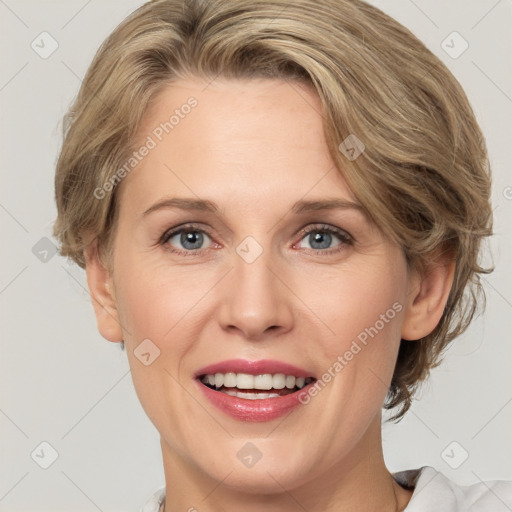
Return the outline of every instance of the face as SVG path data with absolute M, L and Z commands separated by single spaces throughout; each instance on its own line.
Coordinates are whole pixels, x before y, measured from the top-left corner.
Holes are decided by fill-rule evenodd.
M 355 467 L 380 436 L 380 412 L 394 368 L 412 283 L 403 253 L 368 220 L 330 156 L 323 133 L 320 101 L 311 88 L 274 80 L 216 80 L 205 89 L 205 82 L 192 79 L 174 83 L 161 93 L 148 112 L 139 133 L 141 143 L 152 147 L 120 185 L 119 217 L 114 244 L 111 288 L 136 390 L 143 407 L 161 435 L 164 461 L 170 467 L 262 493 L 304 484 L 332 468 Z M 168 134 L 162 126 L 178 110 Z

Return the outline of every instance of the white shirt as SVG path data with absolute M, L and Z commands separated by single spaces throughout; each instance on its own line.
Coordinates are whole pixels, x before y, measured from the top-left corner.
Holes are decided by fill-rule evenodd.
M 512 481 L 495 481 L 481 482 L 468 486 L 461 486 L 453 482 L 432 467 L 425 466 L 419 469 L 398 472 L 393 475 L 396 481 L 405 487 L 414 488 L 413 494 L 404 512 L 512 512 Z M 161 512 L 165 497 L 165 488 L 161 488 L 151 496 L 140 512 Z

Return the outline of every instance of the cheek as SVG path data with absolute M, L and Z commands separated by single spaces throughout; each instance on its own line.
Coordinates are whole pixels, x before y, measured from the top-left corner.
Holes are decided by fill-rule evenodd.
M 397 254 L 395 258 L 382 259 L 382 264 L 373 266 L 367 261 L 343 270 L 331 271 L 323 278 L 310 276 L 310 282 L 321 283 L 322 293 L 317 293 L 318 288 L 311 288 L 308 295 L 304 285 L 302 297 L 307 304 L 315 304 L 311 307 L 329 329 L 327 336 L 319 336 L 316 350 L 321 350 L 325 380 L 332 383 L 331 391 L 336 393 L 341 401 L 350 401 L 352 410 L 360 404 L 373 402 L 379 407 L 386 394 L 393 372 L 400 342 L 400 334 L 405 301 L 407 274 L 405 261 Z
M 173 351 L 180 351 L 181 339 L 179 335 L 183 326 L 190 325 L 191 319 L 200 314 L 201 306 L 198 302 L 205 293 L 203 284 L 191 284 L 192 279 L 184 279 L 177 275 L 158 274 L 157 276 L 141 272 L 118 287 L 119 291 L 118 301 L 119 315 L 127 337 L 124 342 L 138 343 L 144 338 L 149 338 L 163 350 L 165 344 L 172 340 Z
M 142 264 L 140 259 L 136 261 L 128 257 L 118 259 L 116 279 L 116 296 L 120 320 L 123 326 L 125 344 L 135 390 L 141 404 L 147 415 L 160 431 L 165 430 L 165 415 L 162 415 L 162 404 L 168 404 L 172 411 L 186 411 L 196 403 L 183 400 L 180 383 L 185 376 L 183 364 L 195 340 L 199 339 L 201 326 L 196 318 L 204 316 L 203 306 L 200 301 L 205 292 L 202 285 L 196 283 L 192 273 L 171 271 L 160 267 L 151 267 L 146 259 Z M 137 357 L 144 352 L 149 352 L 151 361 L 147 366 Z M 143 351 L 138 347 L 145 347 Z
M 302 297 L 306 297 L 305 302 L 313 304 L 319 316 L 331 330 L 331 339 L 336 339 L 337 349 L 358 338 L 363 343 L 365 338 L 380 335 L 391 338 L 399 337 L 401 318 L 405 297 L 405 265 L 390 265 L 385 268 L 380 265 L 374 268 L 367 264 L 355 265 L 350 269 L 329 272 L 323 278 L 310 276 L 310 282 L 317 282 L 317 288 L 304 286 Z
M 207 276 L 193 270 L 193 266 L 175 267 L 167 263 L 160 253 L 152 250 L 145 252 L 141 249 L 134 249 L 120 232 L 115 258 L 115 280 L 116 300 L 121 321 L 127 337 L 135 343 L 141 338 L 150 338 L 160 345 L 175 331 L 179 331 L 181 324 L 187 322 L 191 311 L 208 289 Z

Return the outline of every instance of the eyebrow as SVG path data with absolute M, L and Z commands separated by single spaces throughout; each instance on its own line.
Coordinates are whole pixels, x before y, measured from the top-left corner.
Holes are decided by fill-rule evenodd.
M 182 198 L 174 197 L 172 198 L 167 198 L 156 203 L 146 210 L 143 214 L 143 217 L 155 211 L 163 209 L 177 208 L 185 210 L 198 211 L 203 211 L 213 213 L 219 213 L 219 207 L 213 202 L 208 200 L 189 198 Z M 291 213 L 299 214 L 314 211 L 322 211 L 340 209 L 354 209 L 364 213 L 362 205 L 356 202 L 346 200 L 339 198 L 329 198 L 318 200 L 299 200 L 291 208 Z

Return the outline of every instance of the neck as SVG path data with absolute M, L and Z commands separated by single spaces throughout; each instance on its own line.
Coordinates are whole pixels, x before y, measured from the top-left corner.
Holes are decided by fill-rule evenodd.
M 182 457 L 161 438 L 166 486 L 165 512 L 185 511 L 196 512 L 219 512 L 227 510 L 244 510 L 244 512 L 295 512 L 301 509 L 310 512 L 347 512 L 355 510 L 364 510 L 370 512 L 394 512 L 404 510 L 413 492 L 403 488 L 397 484 L 385 466 L 382 452 L 381 429 L 381 419 L 379 414 L 374 420 L 361 440 L 352 452 L 322 472 L 314 475 L 310 480 L 293 488 L 284 488 L 272 494 L 263 494 L 245 491 L 239 487 L 229 486 L 229 472 L 223 481 L 215 479 L 199 468 Z

